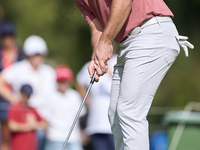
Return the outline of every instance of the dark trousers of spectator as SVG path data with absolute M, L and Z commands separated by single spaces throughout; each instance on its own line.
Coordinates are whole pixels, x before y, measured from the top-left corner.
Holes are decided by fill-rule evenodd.
M 94 134 L 92 135 L 91 136 L 91 143 L 92 145 L 94 150 L 115 150 L 114 145 L 114 141 L 113 137 L 114 138 L 112 134 Z

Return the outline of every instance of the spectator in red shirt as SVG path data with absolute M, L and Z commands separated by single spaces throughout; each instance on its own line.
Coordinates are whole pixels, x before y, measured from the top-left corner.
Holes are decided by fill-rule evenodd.
M 28 105 L 28 100 L 30 97 L 33 91 L 31 86 L 27 84 L 24 84 L 21 88 L 21 101 L 19 104 L 13 105 L 10 106 L 8 112 L 8 122 L 9 128 L 11 131 L 11 150 L 37 150 L 38 145 L 37 144 L 37 138 L 35 130 L 39 129 L 43 129 L 47 127 L 47 125 L 46 121 L 42 119 L 38 113 L 37 114 L 36 110 Z

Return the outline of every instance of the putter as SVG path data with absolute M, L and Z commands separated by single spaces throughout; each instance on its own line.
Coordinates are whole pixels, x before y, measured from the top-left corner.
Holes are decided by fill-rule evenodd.
M 97 72 L 96 70 L 95 70 L 90 82 L 90 83 L 87 90 L 83 100 L 79 108 L 75 118 L 73 122 L 67 137 L 63 146 L 62 150 L 65 150 L 65 148 L 67 144 L 71 134 L 74 128 L 74 126 L 75 126 L 78 119 L 80 115 L 81 111 L 83 107 L 88 94 L 95 80 L 95 76 Z

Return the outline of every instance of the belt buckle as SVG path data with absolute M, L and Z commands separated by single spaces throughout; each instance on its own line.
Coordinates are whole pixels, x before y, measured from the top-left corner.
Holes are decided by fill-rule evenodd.
M 139 34 L 141 31 L 141 27 L 139 26 L 137 27 L 136 27 L 127 35 L 130 35 L 128 36 L 133 35 L 133 36 Z
M 127 39 L 128 37 L 132 35 L 132 36 L 136 35 L 140 33 L 142 28 L 139 26 L 137 27 L 136 27 L 130 31 L 130 32 L 120 43 Z

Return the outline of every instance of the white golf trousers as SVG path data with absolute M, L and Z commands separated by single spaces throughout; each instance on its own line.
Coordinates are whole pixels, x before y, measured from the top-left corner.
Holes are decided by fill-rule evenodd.
M 171 22 L 165 22 L 159 23 L 153 25 L 143 28 L 139 34 L 133 36 L 129 36 L 126 40 L 120 43 L 121 49 L 118 58 L 117 63 L 114 67 L 114 73 L 112 81 L 111 99 L 108 114 L 111 125 L 112 131 L 114 135 L 115 146 L 115 150 L 149 150 L 149 143 L 148 122 L 146 118 L 156 91 L 159 85 L 167 72 L 175 60 L 179 53 L 180 49 L 179 45 L 176 39 L 178 35 L 175 25 Z

